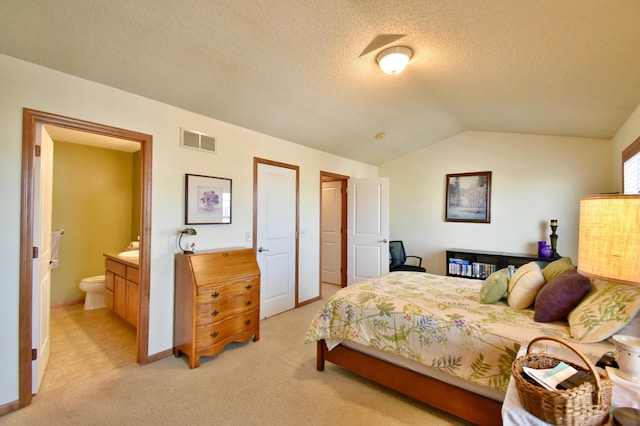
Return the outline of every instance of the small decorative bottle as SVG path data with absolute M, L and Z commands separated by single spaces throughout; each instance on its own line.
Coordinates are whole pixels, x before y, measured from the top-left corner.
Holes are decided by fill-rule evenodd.
M 538 241 L 538 257 L 544 257 L 542 253 L 544 248 L 547 244 L 545 241 Z
M 545 243 L 545 245 L 541 250 L 540 257 L 545 258 L 549 258 L 553 257 L 554 252 L 552 247 L 551 246 L 551 245 Z

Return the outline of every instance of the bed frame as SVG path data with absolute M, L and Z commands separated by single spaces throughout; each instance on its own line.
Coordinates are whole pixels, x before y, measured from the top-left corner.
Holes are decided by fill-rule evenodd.
M 396 365 L 381 360 L 347 347 L 341 344 L 329 351 L 324 340 L 319 340 L 317 344 L 317 370 L 323 372 L 325 361 L 329 361 L 352 372 L 432 406 L 479 425 L 489 425 L 493 426 L 502 424 L 501 409 L 502 403 L 471 392 Z

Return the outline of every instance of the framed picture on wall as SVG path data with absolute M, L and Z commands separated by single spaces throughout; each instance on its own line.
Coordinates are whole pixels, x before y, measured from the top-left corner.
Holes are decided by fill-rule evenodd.
M 445 222 L 465 222 L 490 223 L 491 178 L 491 171 L 487 172 L 480 172 L 453 174 L 446 174 Z
M 185 224 L 190 225 L 213 224 L 231 224 L 232 179 L 190 174 L 185 174 Z

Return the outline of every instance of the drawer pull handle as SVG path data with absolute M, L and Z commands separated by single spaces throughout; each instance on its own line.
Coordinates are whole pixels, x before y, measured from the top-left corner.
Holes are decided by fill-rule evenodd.
M 209 335 L 213 338 L 216 338 L 217 337 L 219 333 L 218 331 L 215 331 Z
M 251 319 L 249 319 L 245 321 L 245 325 L 249 325 L 251 323 Z
M 211 316 L 215 316 L 214 317 L 218 315 L 219 313 L 219 311 L 215 310 L 212 312 L 211 311 Z
M 216 291 L 216 292 L 211 295 L 212 298 L 216 298 L 220 296 L 220 293 Z
M 244 287 L 248 290 L 250 290 L 253 286 L 251 284 L 248 284 L 248 285 Z
M 248 300 L 250 301 L 247 301 L 246 304 L 245 302 L 246 306 L 250 306 L 252 303 L 252 301 Z

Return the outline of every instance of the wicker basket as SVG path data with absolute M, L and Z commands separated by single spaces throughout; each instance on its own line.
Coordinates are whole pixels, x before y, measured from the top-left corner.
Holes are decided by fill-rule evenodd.
M 562 339 L 551 336 L 541 336 L 531 340 L 528 346 L 526 355 L 517 358 L 512 365 L 512 373 L 522 406 L 533 415 L 549 423 L 557 425 L 602 425 L 607 421 L 610 411 L 613 385 L 611 380 L 606 376 L 599 374 L 594 366 L 582 353 Z M 578 370 L 590 371 L 595 379 L 595 386 L 590 382 L 586 382 L 576 387 L 566 390 L 548 390 L 542 387 L 530 383 L 522 377 L 523 367 L 527 367 L 539 369 L 553 368 L 562 361 Z M 531 353 L 531 349 L 534 343 L 542 340 L 551 340 L 562 344 L 577 354 L 588 367 L 588 369 L 570 362 L 542 353 Z

